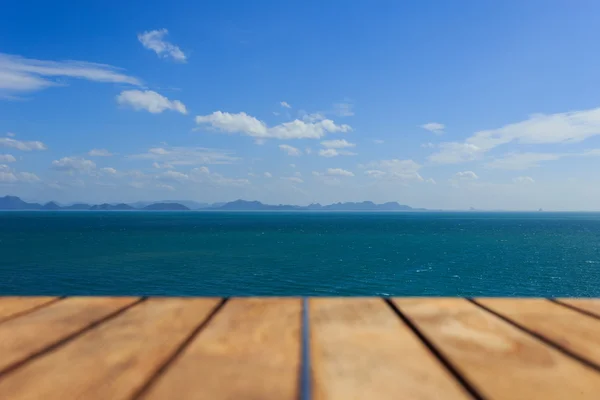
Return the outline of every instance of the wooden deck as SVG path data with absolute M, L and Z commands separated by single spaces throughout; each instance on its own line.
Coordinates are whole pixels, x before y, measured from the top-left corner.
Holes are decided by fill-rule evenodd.
M 568 299 L 356 298 L 204 298 L 0 297 L 0 399 L 108 399 L 307 400 L 396 399 L 600 399 L 600 300 Z

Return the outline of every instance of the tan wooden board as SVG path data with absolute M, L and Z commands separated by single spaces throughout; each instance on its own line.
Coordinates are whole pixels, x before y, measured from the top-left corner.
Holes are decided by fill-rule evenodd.
M 224 306 L 164 373 L 151 386 L 142 398 L 147 399 L 195 399 L 218 400 L 227 399 L 294 400 L 298 399 L 298 382 L 301 348 L 301 299 L 249 298 L 229 300 Z
M 21 361 L 88 327 L 97 321 L 135 302 L 137 298 L 99 298 L 72 297 L 57 302 L 20 316 L 0 323 L 0 372 Z
M 7 319 L 23 313 L 27 312 L 36 308 L 52 302 L 56 300 L 56 297 L 26 297 L 0 297 L 0 322 Z
M 600 392 L 600 374 L 590 368 L 540 341 L 528 334 L 464 299 L 397 299 L 393 300 L 401 310 L 473 386 L 488 399 L 512 399 L 517 400 L 546 399 L 597 399 Z
M 462 387 L 401 319 L 393 311 L 381 298 L 312 298 L 310 302 L 310 317 L 314 395 L 314 400 L 405 399 L 419 400 L 432 399 L 463 399 L 470 398 Z
M 39 399 L 57 400 L 68 399 L 113 400 L 128 399 L 148 381 L 178 348 L 219 302 L 219 299 L 199 299 L 157 298 L 138 304 L 118 316 L 79 336 L 55 351 L 38 358 L 3 377 L 0 381 L 0 399 L 30 400 Z
M 477 299 L 476 301 L 481 304 L 560 346 L 593 363 L 600 366 L 600 320 L 575 311 L 544 299 Z

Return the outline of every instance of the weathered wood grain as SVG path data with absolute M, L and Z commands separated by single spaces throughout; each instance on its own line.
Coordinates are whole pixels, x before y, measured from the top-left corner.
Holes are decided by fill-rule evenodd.
M 551 341 L 561 347 L 595 364 L 600 366 L 600 320 L 575 311 L 544 299 L 482 299 L 475 300 L 479 303 L 535 333 Z
M 60 400 L 65 399 L 113 400 L 128 399 L 148 381 L 178 348 L 219 302 L 219 299 L 199 299 L 157 298 L 138 304 L 116 317 L 81 335 L 55 351 L 38 358 L 3 377 L 0 381 L 0 398 L 17 400 L 34 399 Z
M 428 399 L 464 399 L 470 397 L 439 361 L 407 326 L 381 298 L 312 298 L 310 302 L 310 318 L 314 388 L 314 400 L 405 399 L 421 400 Z
M 401 310 L 421 331 L 451 362 L 461 374 L 487 398 L 524 400 L 539 399 L 597 399 L 600 392 L 600 374 L 594 370 L 540 341 L 528 334 L 464 299 L 397 299 L 393 300 Z
M 34 309 L 48 303 L 55 301 L 57 297 L 22 297 L 0 297 L 0 322 L 7 319 Z
M 137 298 L 82 298 L 74 297 L 59 301 L 26 314 L 0 323 L 0 372 L 23 360 L 88 327 L 97 321 L 135 302 Z
M 156 382 L 152 385 L 142 398 L 147 399 L 154 399 L 257 400 L 296 400 L 298 396 L 298 383 L 300 352 L 301 299 L 244 298 L 230 300 L 225 305 Z

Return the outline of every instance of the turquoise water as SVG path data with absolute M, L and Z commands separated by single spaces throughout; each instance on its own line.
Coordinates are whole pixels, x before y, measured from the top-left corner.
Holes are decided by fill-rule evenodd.
M 339 213 L 101 212 L 4 212 L 0 214 L 0 294 L 107 295 L 327 295 L 600 296 L 600 214 L 568 213 Z

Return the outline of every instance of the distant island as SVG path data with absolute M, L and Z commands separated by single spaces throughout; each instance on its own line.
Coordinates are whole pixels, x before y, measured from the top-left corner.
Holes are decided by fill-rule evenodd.
M 422 208 L 414 208 L 394 202 L 389 202 L 381 204 L 376 204 L 370 201 L 358 202 L 335 203 L 330 205 L 312 204 L 306 206 L 284 205 L 270 205 L 255 201 L 238 200 L 230 202 L 209 204 L 190 201 L 170 201 L 125 203 L 113 204 L 105 203 L 96 205 L 81 203 L 62 205 L 52 201 L 44 204 L 26 202 L 15 196 L 0 197 L 0 210 L 27 210 L 50 211 L 188 211 L 192 210 L 219 211 L 332 211 L 427 211 Z

